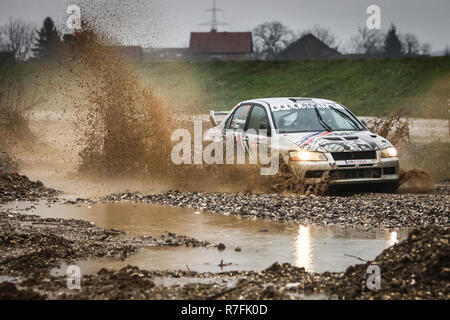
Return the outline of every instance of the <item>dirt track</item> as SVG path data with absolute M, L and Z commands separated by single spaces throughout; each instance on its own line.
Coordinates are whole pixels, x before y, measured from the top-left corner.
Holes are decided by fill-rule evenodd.
M 82 276 L 81 290 L 68 290 L 66 276 L 53 276 L 49 274 L 50 268 L 63 261 L 68 262 L 80 257 L 108 254 L 125 256 L 134 252 L 137 243 L 114 230 L 105 230 L 86 222 L 76 220 L 44 219 L 29 215 L 1 213 L 0 217 L 2 236 L 0 240 L 1 251 L 0 273 L 3 278 L 0 288 L 0 299 L 300 299 L 312 294 L 316 298 L 345 299 L 450 299 L 449 262 L 449 228 L 430 227 L 413 231 L 406 240 L 387 249 L 372 262 L 348 268 L 345 273 L 308 273 L 303 269 L 287 264 L 275 264 L 260 272 L 247 271 L 216 273 L 199 273 L 188 271 L 146 271 L 130 266 L 117 271 L 102 269 L 95 274 Z M 371 291 L 366 286 L 368 264 L 376 264 L 380 266 L 382 278 L 381 290 Z M 159 283 L 161 279 L 172 280 L 172 284 Z
M 87 221 L 41 218 L 25 211 L 21 213 L 12 210 L 0 212 L 0 299 L 302 299 L 310 295 L 314 298 L 349 299 L 450 299 L 449 262 L 449 222 L 450 185 L 446 183 L 438 186 L 435 191 L 428 194 L 393 194 L 371 193 L 354 196 L 298 196 L 170 192 L 162 194 L 144 196 L 133 193 L 114 195 L 98 200 L 79 199 L 72 201 L 73 205 L 87 201 L 140 201 L 180 206 L 189 206 L 200 209 L 253 217 L 326 225 L 337 224 L 368 229 L 373 228 L 422 227 L 410 233 L 408 239 L 385 250 L 372 262 L 350 267 L 345 272 L 314 274 L 288 264 L 275 264 L 260 272 L 248 271 L 217 273 L 200 273 L 188 271 L 146 271 L 130 266 L 117 270 L 102 269 L 98 273 L 83 276 L 81 290 L 68 290 L 66 276 L 54 276 L 49 273 L 51 268 L 83 258 L 112 256 L 124 259 L 142 246 L 216 246 L 207 242 L 169 233 L 152 237 L 130 237 L 120 231 L 103 229 Z M 65 200 L 58 199 L 59 193 L 52 189 L 47 189 L 42 183 L 30 181 L 27 177 L 5 172 L 0 178 L 0 201 L 47 199 L 48 205 Z M 382 289 L 375 291 L 366 288 L 367 266 L 373 262 L 381 267 Z
M 254 217 L 282 221 L 291 221 L 301 224 L 308 224 L 327 225 L 336 224 L 348 227 L 356 227 L 364 229 L 371 229 L 408 228 L 428 225 L 439 226 L 448 226 L 450 215 L 450 184 L 441 184 L 432 192 L 425 194 L 404 194 L 370 193 L 342 196 L 285 196 L 277 194 L 248 194 L 226 193 L 187 193 L 175 191 L 161 194 L 143 196 L 139 194 L 128 193 L 108 196 L 103 200 L 110 201 L 139 201 L 176 206 L 186 206 L 207 211 L 233 214 L 250 218 Z

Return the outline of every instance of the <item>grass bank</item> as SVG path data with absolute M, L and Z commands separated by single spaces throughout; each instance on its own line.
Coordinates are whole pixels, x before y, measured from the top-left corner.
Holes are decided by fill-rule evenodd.
M 431 118 L 448 118 L 448 99 L 450 99 L 450 57 L 422 57 L 399 60 L 382 59 L 338 60 L 306 60 L 281 62 L 273 61 L 211 62 L 176 62 L 142 63 L 130 65 L 140 79 L 158 91 L 167 102 L 179 110 L 190 112 L 206 112 L 211 109 L 228 110 L 240 101 L 253 98 L 280 96 L 305 96 L 326 98 L 343 103 L 360 116 L 387 114 L 400 109 L 404 115 Z M 66 66 L 65 71 L 58 65 L 31 64 L 31 63 L 0 70 L 0 79 L 28 76 L 40 86 L 40 91 L 47 100 L 36 108 L 47 110 L 71 109 L 71 99 L 59 98 L 59 102 L 52 102 L 53 97 L 62 96 L 55 91 L 57 85 L 73 83 L 75 75 L 69 71 L 77 65 Z
M 450 99 L 450 57 L 433 57 L 396 60 L 383 59 L 377 60 L 320 60 L 275 62 L 256 61 L 234 62 L 186 63 L 149 63 L 139 65 L 138 71 L 141 76 L 154 86 L 163 88 L 168 94 L 178 98 L 174 102 L 181 105 L 193 100 L 201 111 L 207 111 L 213 108 L 228 110 L 241 100 L 253 98 L 279 96 L 301 96 L 326 98 L 343 103 L 359 115 L 380 115 L 402 109 L 404 114 L 430 118 L 447 118 L 447 99 Z

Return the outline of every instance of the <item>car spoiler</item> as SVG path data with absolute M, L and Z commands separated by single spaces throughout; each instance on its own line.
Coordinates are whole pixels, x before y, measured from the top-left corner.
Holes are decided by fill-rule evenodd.
M 209 115 L 210 121 L 212 126 L 218 126 L 226 117 L 229 113 L 230 112 L 224 111 L 217 111 L 211 110 Z

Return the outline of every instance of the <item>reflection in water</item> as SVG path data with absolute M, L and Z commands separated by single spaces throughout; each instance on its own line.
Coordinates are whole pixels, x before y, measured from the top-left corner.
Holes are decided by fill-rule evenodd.
M 303 226 L 299 225 L 298 232 L 295 243 L 295 266 L 304 267 L 306 271 L 311 271 L 311 242 L 310 227 Z
M 390 240 L 388 242 L 388 246 L 391 246 L 397 243 L 398 241 L 398 236 L 397 231 L 394 231 L 390 233 Z

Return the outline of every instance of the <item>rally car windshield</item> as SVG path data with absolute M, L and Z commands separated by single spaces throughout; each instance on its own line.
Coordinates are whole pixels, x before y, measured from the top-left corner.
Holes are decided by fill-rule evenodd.
M 273 112 L 275 122 L 277 127 L 280 131 L 285 133 L 294 132 L 323 131 L 355 131 L 366 130 L 356 118 L 344 108 L 340 107 L 335 108 L 327 107 L 315 107 L 284 110 L 278 110 Z

